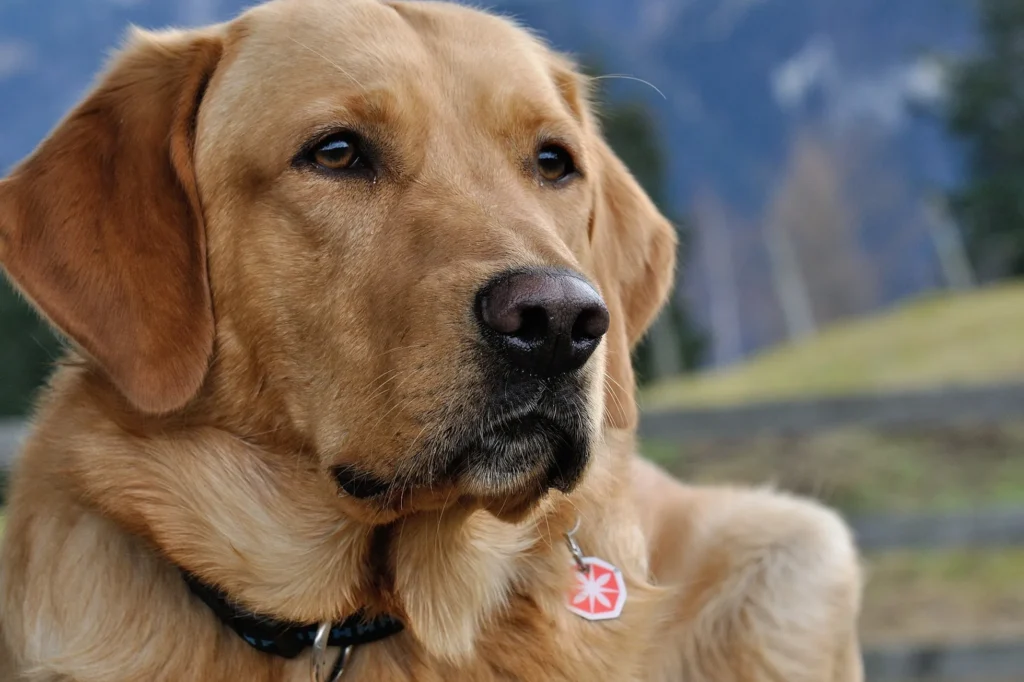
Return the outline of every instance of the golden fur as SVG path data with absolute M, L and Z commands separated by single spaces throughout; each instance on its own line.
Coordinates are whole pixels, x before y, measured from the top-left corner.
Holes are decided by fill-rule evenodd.
M 258 654 L 227 629 L 188 591 L 172 564 L 186 567 L 260 613 L 308 623 L 342 618 L 361 608 L 399 615 L 408 627 L 395 637 L 356 649 L 345 680 L 632 680 L 850 682 L 862 679 L 855 628 L 861 580 L 850 534 L 834 514 L 810 503 L 767 491 L 687 488 L 634 456 L 635 407 L 630 352 L 660 307 L 672 280 L 675 234 L 602 139 L 587 100 L 587 83 L 564 59 L 506 20 L 454 5 L 363 0 L 273 0 L 226 24 L 189 32 L 135 33 L 90 94 L 10 177 L 0 182 L 0 260 L 16 285 L 75 345 L 40 402 L 11 493 L 0 567 L 3 679 L 27 682 L 308 681 L 309 656 L 290 661 Z M 592 456 L 583 481 L 568 494 L 440 477 L 416 449 L 479 401 L 483 388 L 473 362 L 472 295 L 495 272 L 532 264 L 573 269 L 597 284 L 611 313 L 611 329 L 583 373 Z M 589 623 L 565 610 L 562 596 L 574 577 L 562 536 L 578 519 L 584 551 L 617 563 L 629 584 L 629 601 L 619 620 Z M 294 167 L 295 152 L 325 126 L 356 126 L 379 139 L 389 162 L 374 182 L 331 178 Z M 523 170 L 540 138 L 557 138 L 575 154 L 582 176 L 555 190 Z M 329 470 L 350 463 L 401 490 L 378 504 L 339 494 Z M 430 485 L 403 485 L 425 470 Z

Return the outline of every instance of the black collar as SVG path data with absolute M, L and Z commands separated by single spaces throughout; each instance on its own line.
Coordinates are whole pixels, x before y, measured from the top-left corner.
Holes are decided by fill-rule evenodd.
M 288 623 L 257 615 L 232 602 L 224 592 L 199 580 L 195 575 L 182 570 L 183 577 L 190 590 L 206 604 L 222 622 L 233 630 L 252 647 L 261 652 L 289 659 L 294 658 L 313 644 L 319 626 Z M 392 616 L 384 615 L 368 621 L 362 612 L 358 612 L 343 621 L 333 624 L 327 646 L 342 647 L 371 643 L 398 633 L 403 630 L 403 624 Z

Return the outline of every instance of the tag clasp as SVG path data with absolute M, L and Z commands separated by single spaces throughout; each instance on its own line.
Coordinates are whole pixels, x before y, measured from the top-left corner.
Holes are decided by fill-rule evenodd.
M 312 682 L 338 682 L 344 673 L 354 646 L 350 645 L 343 648 L 333 667 L 328 667 L 326 656 L 332 625 L 329 621 L 319 625 L 312 648 L 312 667 L 311 676 Z
M 578 543 L 575 538 L 575 534 L 579 529 L 581 521 L 579 517 L 577 517 L 576 523 L 572 530 L 568 531 L 565 536 L 569 549 L 578 569 L 582 573 L 587 573 L 588 567 L 584 559 L 584 555 Z

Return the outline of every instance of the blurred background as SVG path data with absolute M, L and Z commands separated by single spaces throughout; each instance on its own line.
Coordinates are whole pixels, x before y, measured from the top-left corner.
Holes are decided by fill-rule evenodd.
M 1014 278 L 1024 273 L 1024 0 L 495 0 L 488 7 L 517 17 L 559 48 L 574 53 L 597 80 L 606 131 L 612 144 L 681 232 L 680 267 L 672 302 L 639 350 L 644 453 L 689 481 L 769 484 L 819 498 L 848 516 L 864 549 L 868 580 L 862 626 L 869 680 L 1024 680 L 1024 282 Z M 231 17 L 247 4 L 236 0 L 0 0 L 0 171 L 11 169 L 80 97 L 130 22 L 146 27 L 202 24 Z M 0 454 L 9 462 L 35 391 L 59 356 L 60 343 L 5 284 L 0 292 Z

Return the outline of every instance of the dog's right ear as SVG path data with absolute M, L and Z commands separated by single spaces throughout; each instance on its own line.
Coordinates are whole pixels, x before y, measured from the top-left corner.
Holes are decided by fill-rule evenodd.
M 589 176 L 594 180 L 596 192 L 589 225 L 596 275 L 611 316 L 610 327 L 605 337 L 607 349 L 605 423 L 615 428 L 635 428 L 638 418 L 631 353 L 665 304 L 674 281 L 678 237 L 674 227 L 660 211 L 604 138 L 589 99 L 590 84 L 567 58 L 559 55 L 549 55 L 554 82 L 566 103 L 579 119 L 588 135 L 587 147 L 590 151 Z
M 93 90 L 10 176 L 0 182 L 0 262 L 16 286 L 53 324 L 104 370 L 112 382 L 136 408 L 149 413 L 166 413 L 183 407 L 197 393 L 205 378 L 213 345 L 214 323 L 207 273 L 203 214 L 193 167 L 195 120 L 202 95 L 220 59 L 223 45 L 218 34 L 202 32 L 171 32 L 155 34 L 134 30 L 128 44 Z

